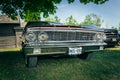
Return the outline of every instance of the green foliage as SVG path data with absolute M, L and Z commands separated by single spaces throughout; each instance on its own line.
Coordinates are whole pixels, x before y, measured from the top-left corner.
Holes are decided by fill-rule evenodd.
M 102 23 L 102 21 L 98 15 L 94 14 L 90 14 L 86 16 L 84 21 L 79 24 L 92 24 L 100 27 Z
M 40 21 L 40 13 L 38 12 L 34 12 L 26 11 L 26 12 L 24 16 L 25 18 L 25 22 L 32 21 Z
M 110 1 L 108 0 L 79 0 L 81 3 L 86 4 L 91 2 L 95 4 L 102 4 L 106 2 L 106 1 Z
M 66 20 L 65 24 L 69 25 L 73 25 L 77 26 L 78 24 L 78 22 L 74 19 L 72 15 L 70 16 L 69 16 Z
M 52 22 L 60 22 L 60 18 L 59 20 L 58 16 L 53 17 L 55 18 L 51 18 L 49 17 L 45 18 L 45 21 Z
M 120 27 L 118 27 L 118 31 L 120 31 Z
M 118 26 L 118 31 L 120 31 L 120 22 Z
M 50 13 L 51 14 L 57 13 L 56 12 L 57 7 L 56 4 L 61 4 L 59 3 L 63 0 L 0 0 L 0 10 L 3 14 L 4 13 L 13 19 L 16 19 L 16 16 L 18 16 L 18 13 L 21 17 L 22 18 L 26 18 L 26 15 L 28 15 L 28 11 L 34 15 L 29 15 L 33 17 L 34 17 L 35 12 L 38 16 L 38 13 L 43 13 L 44 18 L 45 17 L 48 17 Z M 107 1 L 109 0 L 80 0 L 81 3 L 86 4 L 91 2 L 95 4 L 102 4 L 106 2 Z M 68 0 L 68 3 L 72 3 L 76 0 Z
M 54 22 L 60 22 L 60 20 L 57 16 L 53 17 L 55 18 Z

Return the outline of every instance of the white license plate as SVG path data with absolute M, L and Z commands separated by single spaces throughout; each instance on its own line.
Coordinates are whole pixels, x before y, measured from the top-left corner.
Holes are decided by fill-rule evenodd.
M 116 38 L 113 38 L 112 41 L 117 41 Z
M 41 53 L 41 49 L 37 48 L 34 48 L 33 53 L 34 54 L 40 54 Z
M 77 47 L 79 48 L 69 48 L 69 55 L 75 55 L 83 53 L 82 52 L 82 47 Z

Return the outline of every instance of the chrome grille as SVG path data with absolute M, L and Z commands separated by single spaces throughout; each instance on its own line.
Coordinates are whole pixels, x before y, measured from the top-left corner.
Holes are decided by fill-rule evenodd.
M 56 31 L 48 31 L 45 33 L 47 33 L 49 37 L 48 40 L 49 41 L 70 41 L 75 40 L 73 41 L 78 40 L 94 40 L 94 37 L 95 33 L 83 32 L 64 32 L 60 31 L 62 32 Z
M 118 36 L 118 34 L 114 34 L 106 33 L 106 37 L 109 38 L 117 38 Z

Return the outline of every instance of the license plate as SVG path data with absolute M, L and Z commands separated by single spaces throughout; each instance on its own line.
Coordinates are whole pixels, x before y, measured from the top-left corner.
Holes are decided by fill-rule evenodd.
M 82 52 L 82 47 L 77 47 L 79 48 L 69 48 L 69 55 L 75 55 L 83 53 Z
M 40 54 L 41 53 L 41 49 L 37 48 L 34 48 L 33 53 L 34 54 Z
M 116 38 L 113 38 L 112 41 L 116 41 Z

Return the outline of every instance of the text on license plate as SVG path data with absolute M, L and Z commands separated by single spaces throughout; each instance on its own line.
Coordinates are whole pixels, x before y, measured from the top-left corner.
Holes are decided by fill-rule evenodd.
M 74 55 L 83 53 L 82 52 L 82 47 L 77 47 L 79 48 L 69 48 L 69 55 Z

